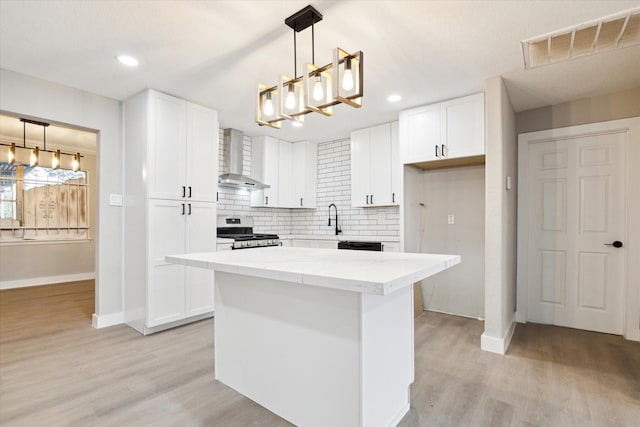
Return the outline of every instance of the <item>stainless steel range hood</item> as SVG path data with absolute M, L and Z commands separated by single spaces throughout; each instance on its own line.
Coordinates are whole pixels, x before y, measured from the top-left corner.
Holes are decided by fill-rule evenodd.
M 266 188 L 270 188 L 270 186 L 262 183 L 250 177 L 243 174 L 243 132 L 235 129 L 224 129 L 223 140 L 223 164 L 228 173 L 223 174 L 218 177 L 218 186 L 222 187 L 239 189 L 258 190 Z

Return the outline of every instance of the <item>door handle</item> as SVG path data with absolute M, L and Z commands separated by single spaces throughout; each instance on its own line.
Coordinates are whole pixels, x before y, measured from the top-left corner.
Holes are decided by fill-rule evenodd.
M 617 241 L 617 240 L 611 243 L 606 243 L 603 245 L 607 246 L 611 246 L 617 248 L 623 247 L 623 243 L 621 241 Z

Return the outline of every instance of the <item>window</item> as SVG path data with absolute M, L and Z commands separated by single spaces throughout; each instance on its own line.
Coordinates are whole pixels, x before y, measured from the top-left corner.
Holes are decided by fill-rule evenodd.
M 0 242 L 23 240 L 83 240 L 89 238 L 89 223 L 88 200 L 89 184 L 86 172 L 36 166 L 30 167 L 25 165 L 11 164 L 0 162 Z

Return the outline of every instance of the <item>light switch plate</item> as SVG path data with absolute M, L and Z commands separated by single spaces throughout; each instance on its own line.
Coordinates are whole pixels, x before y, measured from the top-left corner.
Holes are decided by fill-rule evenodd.
M 123 204 L 123 199 L 122 194 L 110 194 L 109 197 L 109 205 L 114 206 L 122 206 Z
M 454 214 L 448 214 L 447 219 L 448 224 L 451 225 L 455 223 L 455 218 Z

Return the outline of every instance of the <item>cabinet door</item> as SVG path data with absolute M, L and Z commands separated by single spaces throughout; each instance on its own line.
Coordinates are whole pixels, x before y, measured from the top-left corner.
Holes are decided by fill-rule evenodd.
M 181 199 L 186 188 L 185 177 L 186 151 L 186 120 L 187 112 L 186 102 L 157 92 L 149 92 L 149 156 L 147 165 L 148 179 L 148 193 L 150 198 L 175 199 Z
M 400 117 L 400 155 L 403 163 L 413 163 L 426 161 L 437 160 L 440 156 L 441 134 L 441 108 L 440 104 L 435 104 L 401 112 Z
M 351 132 L 351 189 L 352 207 L 369 207 L 370 185 L 370 128 L 367 128 Z
M 215 202 L 216 198 L 218 170 L 218 125 L 216 112 L 203 107 L 192 104 L 187 104 L 187 152 L 186 173 L 187 197 L 192 200 Z
M 211 252 L 216 250 L 216 203 L 192 201 L 187 203 L 185 253 Z M 188 317 L 213 311 L 214 307 L 214 274 L 212 270 L 192 267 L 185 267 L 185 316 Z
M 147 291 L 147 326 L 151 327 L 185 318 L 185 267 L 180 265 L 165 263 L 165 255 L 185 253 L 185 226 L 186 206 L 183 201 L 175 200 L 151 199 L 149 203 L 148 240 L 148 268 Z
M 386 206 L 392 204 L 391 149 L 391 127 L 390 123 L 381 125 L 370 128 L 370 151 L 369 155 L 370 161 L 369 177 L 370 181 L 370 194 L 369 201 L 371 206 Z
M 391 203 L 393 205 L 400 205 L 400 197 L 402 193 L 402 186 L 403 166 L 399 157 L 399 122 L 397 121 L 391 123 L 391 165 L 390 163 L 391 171 L 391 190 L 392 194 Z
M 251 169 L 251 177 L 271 186 L 268 189 L 252 191 L 250 196 L 251 200 L 250 207 L 278 207 L 279 164 L 279 141 L 271 137 L 262 136 L 254 138 L 252 142 Z
M 294 186 L 292 181 L 294 177 L 292 174 L 293 154 L 293 144 L 289 142 L 280 140 L 279 142 L 278 163 L 278 198 L 276 207 L 290 208 L 295 206 L 293 190 L 294 192 Z M 301 180 L 301 177 L 295 177 L 296 180 Z
M 293 152 L 292 176 L 294 177 L 293 182 L 294 208 L 317 208 L 317 144 L 305 141 L 292 144 Z
M 442 109 L 446 124 L 445 137 L 446 135 L 446 143 L 445 158 L 451 158 L 473 156 L 485 154 L 485 133 L 484 110 L 484 94 L 480 93 L 442 103 Z

